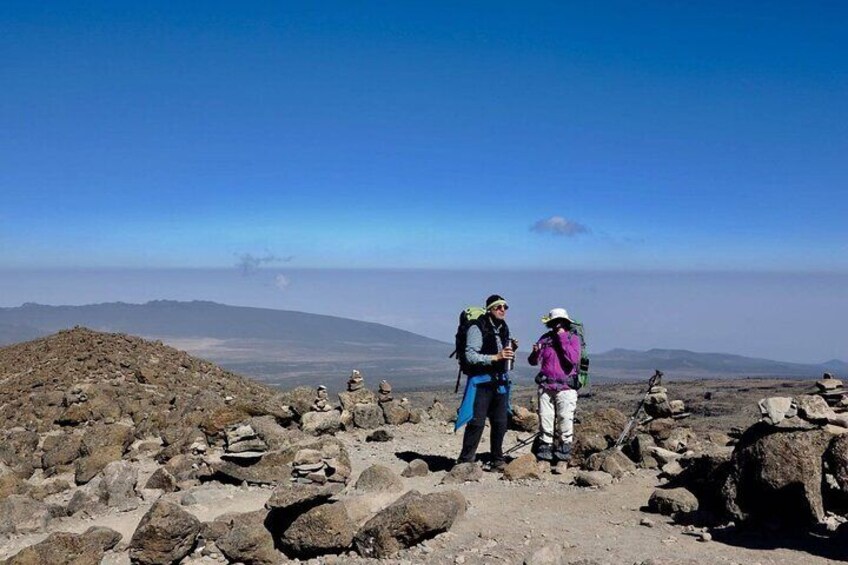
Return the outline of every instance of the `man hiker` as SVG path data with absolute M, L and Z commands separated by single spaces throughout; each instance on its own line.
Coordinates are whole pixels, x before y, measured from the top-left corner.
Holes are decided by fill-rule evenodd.
M 537 459 L 553 462 L 555 471 L 557 461 L 566 461 L 570 459 L 573 440 L 573 423 L 577 400 L 579 385 L 576 380 L 581 357 L 581 344 L 579 336 L 571 332 L 572 322 L 565 308 L 553 308 L 542 320 L 548 330 L 533 346 L 528 361 L 532 366 L 540 365 L 540 371 L 536 377 L 538 387 L 538 407 L 540 423 L 540 432 L 535 448 Z M 556 420 L 556 438 L 553 432 Z
M 509 362 L 514 359 L 514 351 L 518 342 L 510 339 L 509 328 L 505 320 L 509 306 L 504 298 L 498 295 L 490 295 L 486 301 L 486 312 L 468 327 L 465 352 L 467 383 L 455 426 L 456 430 L 466 424 L 462 447 L 457 463 L 474 462 L 477 448 L 484 430 L 485 422 L 488 417 L 491 427 L 490 438 L 491 470 L 502 470 L 505 465 L 503 450 L 503 442 L 507 427 L 507 415 L 509 403 Z

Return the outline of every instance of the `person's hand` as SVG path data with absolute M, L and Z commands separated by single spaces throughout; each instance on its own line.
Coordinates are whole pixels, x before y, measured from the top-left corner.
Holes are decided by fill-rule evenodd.
M 557 330 L 557 333 L 560 334 L 564 333 L 567 331 L 561 326 L 559 326 Z
M 534 343 L 532 350 L 533 353 L 537 353 L 540 351 L 540 347 L 538 343 Z
M 508 346 L 498 352 L 495 357 L 495 361 L 501 361 L 509 359 L 509 360 L 514 359 L 514 353 L 511 347 Z

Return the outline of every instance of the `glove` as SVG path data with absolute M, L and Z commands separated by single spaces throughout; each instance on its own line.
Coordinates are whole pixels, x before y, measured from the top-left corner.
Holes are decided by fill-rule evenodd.
M 538 373 L 534 379 L 536 384 L 540 386 L 544 384 L 548 381 L 548 378 L 544 375 L 542 373 Z

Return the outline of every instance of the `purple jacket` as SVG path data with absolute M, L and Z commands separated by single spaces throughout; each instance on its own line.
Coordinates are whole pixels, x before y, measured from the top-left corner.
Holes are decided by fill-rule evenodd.
M 532 366 L 540 365 L 540 373 L 548 380 L 541 385 L 546 391 L 556 391 L 569 390 L 568 382 L 569 378 L 577 374 L 581 355 L 579 337 L 575 334 L 566 331 L 555 335 L 561 343 L 565 359 L 571 363 L 567 373 L 562 367 L 550 333 L 545 334 L 538 340 L 539 352 L 533 351 L 527 360 Z

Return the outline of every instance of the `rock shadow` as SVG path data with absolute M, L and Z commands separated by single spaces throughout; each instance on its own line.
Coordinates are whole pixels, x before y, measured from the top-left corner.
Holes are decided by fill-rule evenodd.
M 836 561 L 848 561 L 848 536 L 844 530 L 836 533 L 823 534 L 803 532 L 781 531 L 777 532 L 759 528 L 728 528 L 711 530 L 713 541 L 732 546 L 756 550 L 764 550 L 787 549 L 798 551 Z
M 427 464 L 430 472 L 449 471 L 455 464 L 454 459 L 445 456 L 428 454 L 424 454 L 412 451 L 395 452 L 395 455 L 399 459 L 407 463 L 417 459 L 423 459 Z

